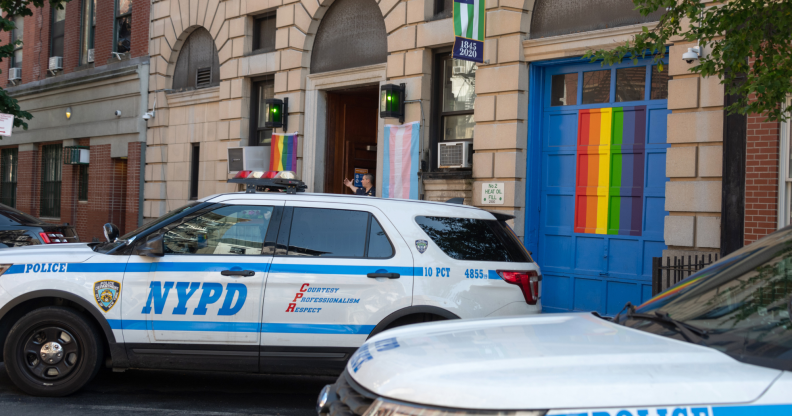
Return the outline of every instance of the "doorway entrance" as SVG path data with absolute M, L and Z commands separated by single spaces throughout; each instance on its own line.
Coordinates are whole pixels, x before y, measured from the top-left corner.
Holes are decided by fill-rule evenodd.
M 376 176 L 377 164 L 378 97 L 378 85 L 368 86 L 327 92 L 327 120 L 325 153 L 326 157 L 325 170 L 324 193 L 352 193 L 349 189 L 342 184 L 344 179 L 354 180 L 355 171 L 368 173 Z

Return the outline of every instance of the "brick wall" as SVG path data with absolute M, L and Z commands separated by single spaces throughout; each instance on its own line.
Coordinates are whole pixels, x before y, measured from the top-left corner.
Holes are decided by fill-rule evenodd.
M 151 5 L 149 1 L 135 0 L 133 3 L 132 26 L 131 53 L 132 58 L 148 55 L 149 36 L 150 12 Z
M 22 151 L 18 152 L 18 161 L 17 204 L 17 209 L 38 217 L 38 197 L 37 199 L 39 184 L 39 154 L 38 150 L 32 150 L 30 151 Z
M 66 15 L 64 39 L 63 73 L 70 73 L 79 65 L 80 55 L 80 44 L 81 14 L 82 1 L 71 1 L 65 5 L 66 11 Z
M 779 122 L 768 122 L 764 116 L 753 114 L 747 117 L 746 181 L 745 198 L 745 219 L 744 242 L 747 245 L 769 234 L 777 229 L 779 150 Z

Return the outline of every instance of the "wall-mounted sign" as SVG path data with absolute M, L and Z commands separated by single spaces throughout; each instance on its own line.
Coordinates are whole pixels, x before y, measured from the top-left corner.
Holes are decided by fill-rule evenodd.
M 364 175 L 368 173 L 368 169 L 359 168 L 355 168 L 355 170 L 353 184 L 356 187 L 362 187 L 362 180 Z
M 505 191 L 504 183 L 482 183 L 482 188 L 481 199 L 482 204 L 487 205 L 504 205 Z
M 485 8 L 485 0 L 454 0 L 453 5 L 453 15 L 455 39 L 453 50 L 453 58 L 458 59 L 483 63 L 486 13 Z
M 12 115 L 0 113 L 0 136 L 11 136 L 13 127 L 14 116 Z

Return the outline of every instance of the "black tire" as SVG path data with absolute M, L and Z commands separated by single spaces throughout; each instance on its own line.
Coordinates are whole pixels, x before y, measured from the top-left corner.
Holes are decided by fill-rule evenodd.
M 36 396 L 65 396 L 78 390 L 94 378 L 100 368 L 104 352 L 99 333 L 94 324 L 86 319 L 75 310 L 63 307 L 44 307 L 30 312 L 16 322 L 9 333 L 4 346 L 4 360 L 7 373 L 16 386 L 28 394 Z M 43 353 L 53 351 L 49 357 L 50 363 L 46 362 Z

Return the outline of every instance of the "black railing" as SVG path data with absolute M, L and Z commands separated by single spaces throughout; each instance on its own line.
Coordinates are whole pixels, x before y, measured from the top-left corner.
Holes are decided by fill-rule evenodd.
M 719 257 L 719 253 L 697 255 L 660 257 L 652 258 L 652 296 L 656 295 L 669 288 L 698 271 L 718 261 Z

